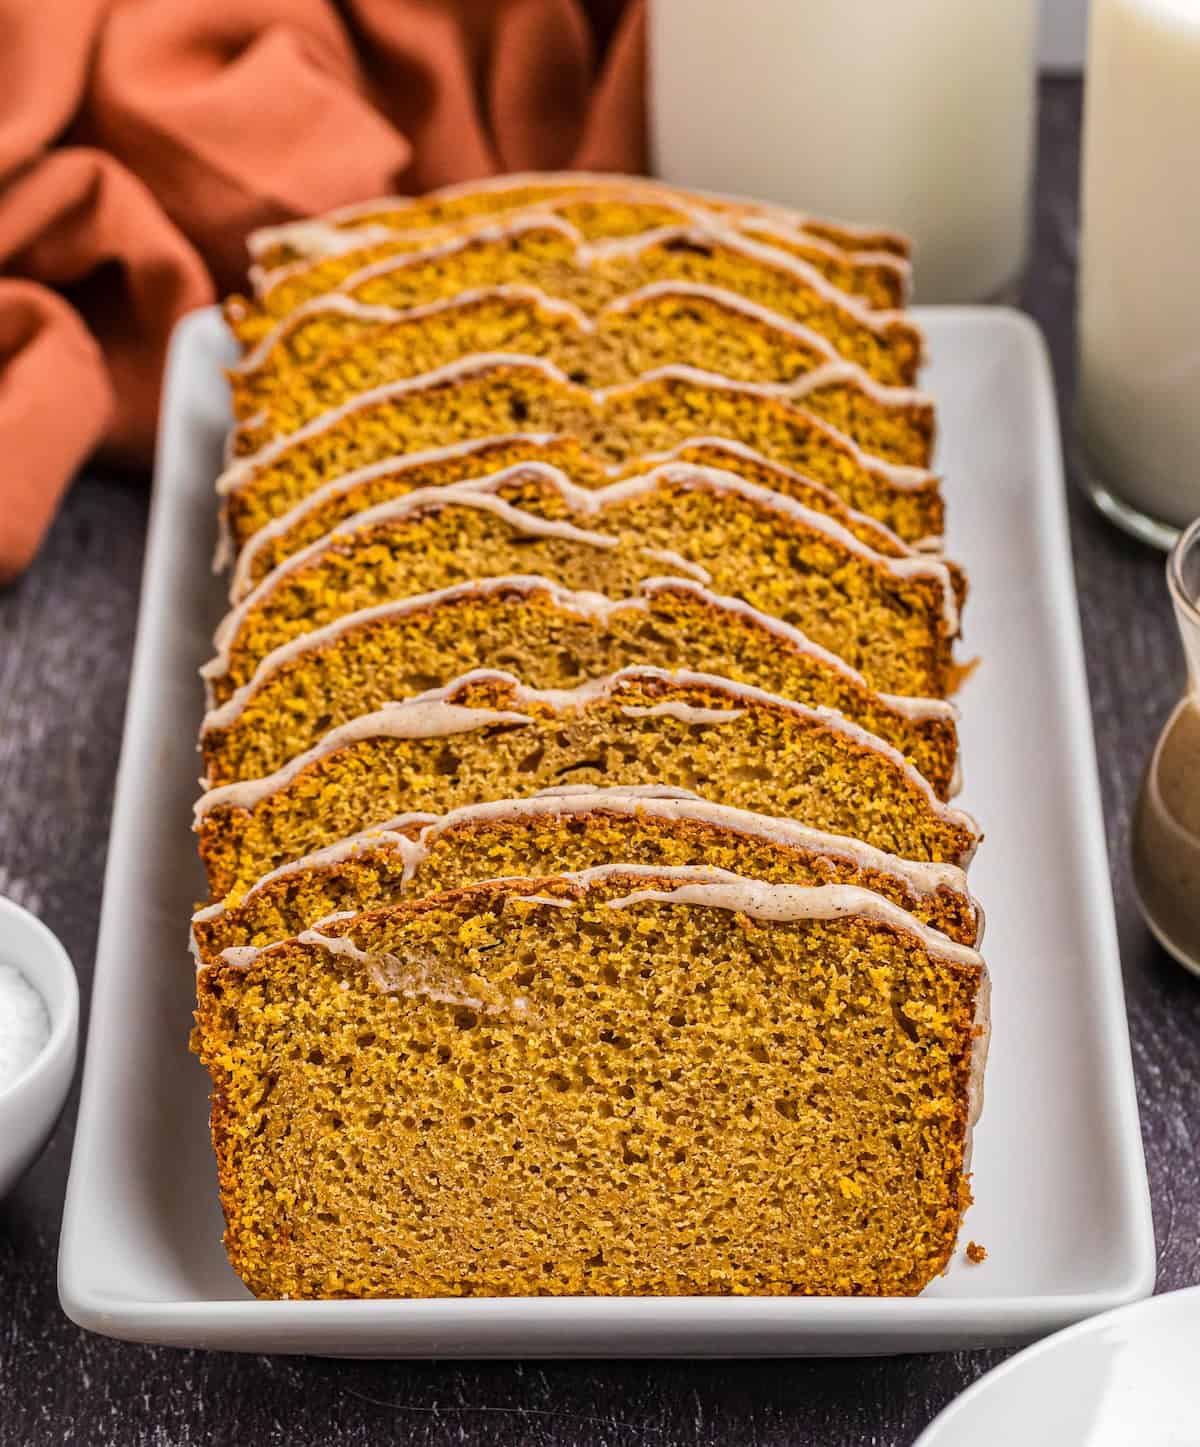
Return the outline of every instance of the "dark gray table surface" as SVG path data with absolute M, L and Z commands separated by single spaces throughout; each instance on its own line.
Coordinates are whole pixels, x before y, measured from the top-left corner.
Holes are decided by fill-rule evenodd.
M 636 1444 L 823 1444 L 909 1444 L 938 1410 L 1004 1354 L 998 1352 L 838 1361 L 404 1364 L 207 1354 L 127 1345 L 80 1332 L 59 1311 L 55 1281 L 58 1232 L 74 1124 L 75 1095 L 44 1157 L 0 1208 L 0 1445 L 53 1443 L 216 1444 L 452 1443 Z M 147 517 L 146 482 L 88 472 L 75 486 L 35 567 L 17 587 L 0 595 L 0 890 L 37 911 L 64 941 L 88 996 Z M 1182 684 L 1182 665 L 1164 589 L 1162 558 L 1112 531 L 1075 494 L 1071 524 L 1139 1096 L 1157 1229 L 1160 1291 L 1200 1281 L 1200 1205 L 1196 1161 L 1200 1130 L 1200 987 L 1153 946 L 1135 909 L 1128 862 L 1129 819 L 1142 761 Z M 1048 80 L 1042 84 L 1034 250 L 1022 301 L 1050 338 L 1064 412 L 1071 394 L 1080 88 L 1073 80 Z

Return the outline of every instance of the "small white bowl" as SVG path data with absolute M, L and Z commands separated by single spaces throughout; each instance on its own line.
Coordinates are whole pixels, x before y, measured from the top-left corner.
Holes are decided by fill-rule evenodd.
M 79 1006 L 78 987 L 72 963 L 58 939 L 40 920 L 12 901 L 0 896 L 0 964 L 14 965 L 41 995 L 49 1016 L 50 1034 L 39 1054 L 15 1080 L 0 1089 L 0 1197 L 4 1196 L 39 1154 L 59 1117 L 71 1083 L 77 1052 Z

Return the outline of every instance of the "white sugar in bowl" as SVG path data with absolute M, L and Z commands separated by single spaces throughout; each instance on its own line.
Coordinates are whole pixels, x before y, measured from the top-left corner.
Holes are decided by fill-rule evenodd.
M 77 981 L 70 959 L 58 939 L 41 921 L 11 900 L 0 898 L 0 1197 L 6 1194 L 39 1154 L 55 1126 L 70 1087 L 77 1051 L 79 1005 Z

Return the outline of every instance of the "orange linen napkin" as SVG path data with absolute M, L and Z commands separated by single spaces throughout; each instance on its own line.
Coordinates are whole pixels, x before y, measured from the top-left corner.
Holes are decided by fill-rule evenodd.
M 17 576 L 33 558 L 72 473 L 98 447 L 117 462 L 143 467 L 150 461 L 165 345 L 181 314 L 242 283 L 246 264 L 244 237 L 251 229 L 391 192 L 409 193 L 511 170 L 564 168 L 639 171 L 644 164 L 643 0 L 61 0 L 0 0 L 0 517 L 0 584 Z

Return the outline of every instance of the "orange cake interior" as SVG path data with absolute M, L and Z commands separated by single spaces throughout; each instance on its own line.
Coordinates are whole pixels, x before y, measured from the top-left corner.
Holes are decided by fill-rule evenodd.
M 264 660 L 248 683 L 206 718 L 200 739 L 209 786 L 270 773 L 357 715 L 444 684 L 460 674 L 487 667 L 507 670 L 538 689 L 563 688 L 640 663 L 667 669 L 685 667 L 716 674 L 816 707 L 832 708 L 900 749 L 945 799 L 954 786 L 957 762 L 956 710 L 941 701 L 896 698 L 873 691 L 861 676 L 790 626 L 684 579 L 652 580 L 627 599 L 613 601 L 591 593 L 575 593 L 538 576 L 470 582 L 408 600 L 359 611 L 298 639 Z
M 618 465 L 701 438 L 714 437 L 752 449 L 770 463 L 792 469 L 833 491 L 850 507 L 881 522 L 910 544 L 942 535 L 943 506 L 936 476 L 921 469 L 902 467 L 862 452 L 852 441 L 811 414 L 757 388 L 701 374 L 667 372 L 599 394 L 575 384 L 546 360 L 490 354 L 364 392 L 249 456 L 238 458 L 220 479 L 235 540 L 239 547 L 253 532 L 335 477 L 394 456 L 515 432 L 569 432 L 601 463 Z
M 196 825 L 212 900 L 243 891 L 264 873 L 362 829 L 410 811 L 437 811 L 567 784 L 663 784 L 855 838 L 903 858 L 960 864 L 971 857 L 979 834 L 970 817 L 937 799 L 927 780 L 891 746 L 835 713 L 818 710 L 712 675 L 634 667 L 563 692 L 527 689 L 510 675 L 483 671 L 350 721 L 270 776 L 211 789 L 197 804 Z
M 267 228 L 250 236 L 249 244 L 260 285 L 269 285 L 279 268 L 334 254 L 349 256 L 346 275 L 377 256 L 369 249 L 381 243 L 397 249 L 417 250 L 531 210 L 556 216 L 588 240 L 634 235 L 687 224 L 719 225 L 772 245 L 811 264 L 836 286 L 885 311 L 904 306 L 909 282 L 908 248 L 904 239 L 892 233 L 844 227 L 746 203 L 629 185 L 629 178 L 593 177 L 582 179 L 564 177 L 561 185 L 530 184 L 457 195 L 440 202 L 420 204 L 409 198 L 351 208 L 323 219 Z
M 468 805 L 440 817 L 413 813 L 335 843 L 260 878 L 234 903 L 217 902 L 196 912 L 191 927 L 197 959 L 211 963 L 226 950 L 263 947 L 298 934 L 334 915 L 381 909 L 401 901 L 494 878 L 583 869 L 617 861 L 648 866 L 708 865 L 769 882 L 806 885 L 847 884 L 872 890 L 958 943 L 976 945 L 982 920 L 959 867 L 902 860 L 847 837 L 827 834 L 789 820 L 763 816 L 660 787 L 599 788 L 577 787 L 520 798 Z
M 282 323 L 272 344 L 230 375 L 235 414 L 243 420 L 237 435 L 238 452 L 250 453 L 370 388 L 435 370 L 474 353 L 497 352 L 547 357 L 574 381 L 593 389 L 626 383 L 665 366 L 689 365 L 722 377 L 787 391 L 788 400 L 823 418 L 872 453 L 889 461 L 927 467 L 932 455 L 933 419 L 930 401 L 908 389 L 882 387 L 840 357 L 820 336 L 717 289 L 670 284 L 646 289 L 605 308 L 596 320 L 529 287 L 496 287 L 405 312 L 347 304 L 302 309 Z
M 885 558 L 867 548 L 826 518 L 729 475 L 685 465 L 668 466 L 595 492 L 579 489 L 553 470 L 529 464 L 465 488 L 420 491 L 354 517 L 271 574 L 228 615 L 217 632 L 218 657 L 205 669 L 215 702 L 224 702 L 272 650 L 349 612 L 470 580 L 524 571 L 545 576 L 572 589 L 625 597 L 647 578 L 681 572 L 800 629 L 865 675 L 874 687 L 899 694 L 943 698 L 955 685 L 952 644 L 959 627 L 954 574 L 937 558 Z
M 530 214 L 417 251 L 396 251 L 386 243 L 369 251 L 374 258 L 346 276 L 347 255 L 317 258 L 307 265 L 285 268 L 254 303 L 241 299 L 226 305 L 226 319 L 243 346 L 253 346 L 274 323 L 314 297 L 335 291 L 369 305 L 412 307 L 479 287 L 516 282 L 532 283 L 594 315 L 613 299 L 655 282 L 681 282 L 720 287 L 805 325 L 827 338 L 842 356 L 885 384 L 912 385 L 922 359 L 922 333 L 903 312 L 878 312 L 826 280 L 819 271 L 791 254 L 729 231 L 690 225 L 600 242 L 586 242 L 575 229 L 551 216 Z
M 478 481 L 528 460 L 556 467 L 579 486 L 597 488 L 669 462 L 684 462 L 728 472 L 791 499 L 831 518 L 877 553 L 900 558 L 914 551 L 882 524 L 850 509 L 826 486 L 769 461 L 745 447 L 719 438 L 699 438 L 616 467 L 584 451 L 578 439 L 568 433 L 511 433 L 485 437 L 437 449 L 391 457 L 335 477 L 253 532 L 238 552 L 230 589 L 231 600 L 236 603 L 281 563 L 356 514 L 421 489 Z M 258 515 L 253 489 L 248 489 L 243 510 L 240 490 L 230 492 L 227 523 L 239 518 L 248 526 Z
M 985 1026 L 986 981 L 982 961 L 868 891 L 773 885 L 702 869 L 636 871 L 621 865 L 588 876 L 489 882 L 363 914 L 199 974 L 195 1048 L 213 1076 L 212 1125 L 233 1266 L 256 1294 L 282 1298 L 582 1294 L 914 1294 L 946 1266 L 970 1192 L 964 1175 Z

